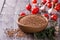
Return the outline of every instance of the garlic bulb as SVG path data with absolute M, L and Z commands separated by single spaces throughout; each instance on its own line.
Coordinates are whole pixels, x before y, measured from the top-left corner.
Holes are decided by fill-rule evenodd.
M 45 5 L 43 5 L 40 9 L 40 10 L 44 10 L 45 9 Z
M 46 6 L 49 1 L 47 0 L 48 1 L 44 4 L 46 5 L 43 5 L 40 9 L 40 10 L 44 10 Z
M 45 5 L 43 5 L 40 9 L 40 10 L 44 10 L 48 2 L 46 2 Z
M 59 26 L 56 26 L 55 29 L 57 33 L 59 30 Z
M 48 11 L 49 15 L 51 12 L 52 14 L 53 8 L 49 9 Z

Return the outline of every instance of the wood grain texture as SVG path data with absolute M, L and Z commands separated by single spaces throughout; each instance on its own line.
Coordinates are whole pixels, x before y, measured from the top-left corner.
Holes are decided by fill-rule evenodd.
M 31 35 L 28 35 L 24 37 L 20 38 L 16 39 L 18 38 L 11 38 L 7 37 L 4 33 L 4 29 L 7 28 L 17 28 L 18 27 L 16 21 L 18 17 L 18 14 L 22 11 L 23 12 L 24 11 L 26 13 L 30 13 L 25 9 L 25 5 L 30 2 L 27 1 L 29 0 L 6 0 L 6 2 L 4 6 L 3 10 L 0 16 L 0 40 L 34 40 L 32 36 L 31 38 Z M 4 0 L 0 0 L 0 11 L 2 7 L 2 5 Z M 60 34 L 56 39 L 56 40 L 60 40 Z M 59 21 L 59 26 L 60 24 L 60 20 Z M 37 1 L 39 2 L 40 0 Z M 60 19 L 60 17 L 58 18 Z

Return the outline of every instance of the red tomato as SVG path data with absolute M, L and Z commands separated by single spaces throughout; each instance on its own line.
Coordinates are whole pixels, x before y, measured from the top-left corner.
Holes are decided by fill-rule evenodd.
M 57 3 L 59 1 L 57 0 L 51 0 L 55 3 Z
M 49 19 L 49 15 L 46 13 L 43 15 L 48 19 Z
M 55 5 L 60 7 L 60 3 L 58 3 Z
M 32 0 L 32 2 L 33 4 L 37 3 L 37 0 Z
M 51 19 L 55 21 L 57 21 L 58 16 L 56 14 L 52 14 L 54 15 L 51 15 Z
M 51 8 L 52 7 L 52 3 L 50 2 L 48 2 L 47 5 L 48 8 Z
M 21 11 L 20 16 L 25 16 L 26 15 L 23 11 L 22 13 Z
M 39 8 L 37 7 L 36 7 L 32 9 L 32 14 L 37 14 L 39 12 Z
M 49 2 L 51 2 L 51 0 L 42 0 L 43 5 L 44 4 L 48 1 Z
M 27 10 L 31 10 L 31 5 L 29 4 L 27 4 L 26 7 Z
M 46 0 L 42 0 L 42 2 L 44 5 L 47 1 Z
M 58 11 L 60 10 L 60 6 L 55 6 L 54 9 Z

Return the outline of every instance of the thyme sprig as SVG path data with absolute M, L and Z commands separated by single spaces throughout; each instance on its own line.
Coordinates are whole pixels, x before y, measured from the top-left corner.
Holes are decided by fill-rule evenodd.
M 48 28 L 40 32 L 34 33 L 34 35 L 35 35 L 37 39 L 43 39 L 48 38 L 50 40 L 56 40 L 54 38 L 55 34 L 54 36 L 55 28 L 53 27 L 49 27 L 51 28 Z

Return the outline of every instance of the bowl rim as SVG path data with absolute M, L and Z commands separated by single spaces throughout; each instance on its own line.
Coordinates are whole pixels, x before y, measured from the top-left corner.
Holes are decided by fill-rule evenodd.
M 26 16 L 20 16 L 18 17 L 17 24 L 23 26 L 23 27 L 28 27 L 28 25 L 24 25 L 24 24 L 19 23 L 19 21 L 22 18 Z M 47 24 L 46 26 L 48 25 L 48 19 L 45 16 L 41 15 L 46 20 Z M 41 27 L 32 27 L 30 26 L 30 28 L 41 28 Z M 27 15 L 26 15 L 27 16 Z

